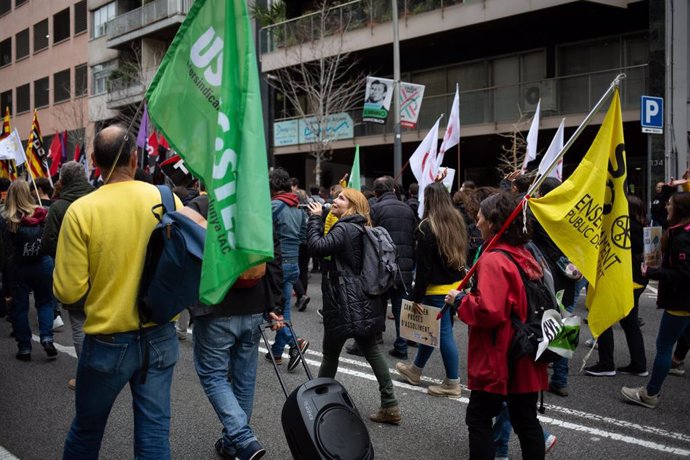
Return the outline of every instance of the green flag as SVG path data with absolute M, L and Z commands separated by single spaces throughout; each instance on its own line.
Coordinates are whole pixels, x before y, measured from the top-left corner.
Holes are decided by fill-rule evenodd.
M 195 175 L 203 180 L 208 190 L 210 202 L 200 290 L 201 301 L 211 304 L 219 303 L 243 270 L 273 258 L 272 224 L 266 152 L 255 50 L 245 1 L 219 0 L 196 0 L 168 50 L 158 71 L 146 94 L 150 118 Z
M 357 143 L 356 147 L 355 154 L 351 171 L 349 176 L 348 187 L 358 190 L 361 190 L 361 185 L 359 157 L 359 146 Z

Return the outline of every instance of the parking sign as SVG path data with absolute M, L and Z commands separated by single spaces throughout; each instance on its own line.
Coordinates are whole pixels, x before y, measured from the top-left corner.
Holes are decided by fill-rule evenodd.
M 645 96 L 641 96 L 641 105 L 640 112 L 642 132 L 645 133 L 663 134 L 663 98 L 659 97 Z

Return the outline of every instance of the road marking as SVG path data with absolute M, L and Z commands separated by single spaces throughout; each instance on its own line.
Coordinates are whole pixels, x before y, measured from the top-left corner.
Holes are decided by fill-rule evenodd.
M 66 354 L 74 358 L 77 358 L 76 351 L 74 347 L 75 346 L 63 346 L 56 342 L 53 342 L 55 347 L 58 351 Z M 40 337 L 36 335 L 32 335 L 32 339 L 36 342 L 40 344 Z M 0 457 L 0 460 L 2 460 L 2 457 Z
M 540 415 L 539 420 L 547 424 L 552 425 L 593 435 L 666 453 L 690 457 L 690 450 L 674 447 L 613 432 L 590 427 Z M 680 433 L 671 432 L 654 427 L 641 425 L 634 423 L 549 404 L 545 404 L 546 408 L 565 414 L 586 419 L 590 421 L 613 425 L 617 427 L 640 431 L 646 434 L 651 434 L 672 439 L 676 441 L 690 442 L 690 436 Z M 376 382 L 376 377 L 370 373 L 339 366 L 338 372 Z M 426 394 L 426 387 L 414 386 L 404 382 L 393 380 L 394 386 L 408 390 Z M 344 357 L 340 357 L 338 362 L 362 367 L 370 368 L 369 364 L 358 360 Z M 469 399 L 465 396 L 458 398 L 447 398 L 468 405 Z M 310 366 L 318 367 L 322 362 L 311 359 L 305 359 Z M 323 353 L 313 350 L 308 350 L 306 354 L 322 358 Z M 421 378 L 427 382 L 439 384 L 441 380 L 424 377 Z M 397 370 L 389 369 L 390 374 L 400 375 Z M 260 346 L 260 353 L 265 353 L 269 351 Z M 468 389 L 463 385 L 463 389 Z
M 0 446 L 0 460 L 20 460 L 10 452 L 4 448 L 5 447 Z

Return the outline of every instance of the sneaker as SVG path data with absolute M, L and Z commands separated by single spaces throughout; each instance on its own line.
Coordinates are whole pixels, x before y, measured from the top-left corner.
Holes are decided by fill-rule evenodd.
M 16 355 L 15 354 L 16 359 L 22 361 L 27 362 L 31 361 L 31 351 L 29 350 L 22 350 L 18 351 Z
M 238 451 L 236 457 L 239 460 L 257 460 L 263 457 L 266 453 L 266 451 L 263 447 L 258 441 L 254 440 L 249 443 L 246 447 Z
M 567 397 L 569 394 L 567 387 L 559 387 L 549 384 L 548 391 L 549 392 L 556 395 L 563 397 Z
M 593 339 L 587 339 L 584 343 L 584 345 L 590 348 L 594 347 L 595 350 L 598 350 L 598 343 L 595 343 Z
M 74 379 L 69 379 L 68 384 L 68 388 L 73 391 L 76 389 L 76 379 L 72 378 Z
M 274 358 L 276 365 L 281 365 L 282 363 L 282 357 L 280 356 L 274 356 Z M 271 361 L 271 353 L 270 351 L 265 354 L 265 359 L 270 362 Z
M 64 326 L 64 322 L 61 317 L 59 315 L 54 318 L 52 329 L 54 331 L 59 329 L 63 327 Z
M 223 438 L 219 438 L 216 442 L 214 446 L 216 453 L 224 460 L 235 460 L 236 456 L 228 448 L 224 446 L 223 442 Z
M 676 361 L 672 359 L 671 367 L 670 368 L 668 374 L 678 376 L 683 376 L 685 373 L 684 365 L 684 361 Z
M 323 318 L 323 310 L 321 309 L 317 309 L 317 314 L 322 320 Z
M 357 356 L 364 356 L 363 352 L 361 350 L 355 341 L 350 345 L 346 346 L 346 352 L 349 354 Z
M 398 425 L 401 421 L 401 414 L 399 406 L 395 405 L 390 407 L 383 408 L 379 408 L 375 414 L 371 414 L 369 417 L 370 420 L 377 423 L 382 423 Z
M 461 397 L 461 388 L 458 379 L 455 379 L 453 384 L 452 382 L 445 378 L 441 385 L 430 385 L 427 390 L 427 393 L 432 396 L 442 397 L 457 398 Z
M 616 376 L 616 373 L 615 369 L 609 368 L 604 366 L 599 363 L 595 364 L 597 365 L 590 366 L 584 369 L 585 374 L 593 376 Z
M 288 365 L 288 371 L 292 371 L 297 367 L 300 362 L 302 358 L 296 346 L 290 347 L 289 354 L 290 357 Z M 308 348 L 310 343 L 307 339 L 297 338 L 297 343 L 303 355 Z
M 50 359 L 56 359 L 58 353 L 54 345 L 53 341 L 43 341 L 42 345 L 47 355 Z
M 645 370 L 636 369 L 634 368 L 630 365 L 623 367 L 618 367 L 616 371 L 622 373 L 620 374 L 633 375 L 642 377 L 646 377 L 650 374 Z
M 545 454 L 550 452 L 556 443 L 557 439 L 557 438 L 554 434 L 549 434 L 545 440 Z
M 408 353 L 406 352 L 402 352 L 395 349 L 390 349 L 392 350 L 389 350 L 388 354 L 393 357 L 399 359 L 407 360 L 408 358 Z
M 396 365 L 396 370 L 406 379 L 409 384 L 418 386 L 421 382 L 422 369 L 419 368 L 413 364 L 408 365 L 404 363 L 398 362 Z
M 296 300 L 295 307 L 298 311 L 302 312 L 306 310 L 307 306 L 310 301 L 310 297 L 306 295 L 302 296 Z
M 631 402 L 648 408 L 655 408 L 658 404 L 658 395 L 651 396 L 647 394 L 647 391 L 645 387 L 634 388 L 622 387 L 621 392 L 622 396 Z

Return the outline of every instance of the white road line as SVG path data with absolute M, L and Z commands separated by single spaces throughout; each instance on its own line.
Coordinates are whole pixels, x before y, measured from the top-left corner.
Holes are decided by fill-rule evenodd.
M 0 460 L 20 460 L 10 452 L 4 448 L 5 447 L 0 446 Z
M 65 346 L 61 345 L 54 341 L 54 345 L 56 349 L 60 352 L 64 353 L 74 358 L 77 358 L 76 351 L 74 347 L 72 346 Z M 40 337 L 35 335 L 32 335 L 32 339 L 36 342 L 40 344 Z M 2 460 L 2 457 L 0 457 L 0 460 Z
M 540 415 L 539 419 L 545 423 L 609 439 L 643 447 L 662 452 L 690 457 L 690 450 L 674 447 L 613 432 L 590 427 Z M 575 410 L 554 405 L 546 404 L 548 408 L 568 415 L 583 418 L 593 422 L 597 422 L 623 428 L 637 430 L 647 434 L 651 434 L 672 439 L 676 441 L 690 442 L 690 436 L 680 433 L 676 433 L 649 426 L 645 426 L 626 421 Z M 339 366 L 338 372 L 376 382 L 376 377 L 370 373 Z M 393 379 L 394 386 L 420 393 L 426 393 L 426 388 L 398 381 Z M 369 368 L 368 363 L 345 357 L 340 357 L 339 362 L 356 366 Z M 306 359 L 310 366 L 318 368 L 322 362 L 310 359 Z M 465 404 L 470 401 L 466 396 L 458 398 L 447 398 Z M 309 349 L 306 354 L 321 357 L 323 353 Z M 440 383 L 440 380 L 422 377 L 426 381 L 433 383 Z M 400 375 L 396 370 L 389 369 L 390 374 Z M 260 346 L 260 352 L 265 354 L 268 350 Z

